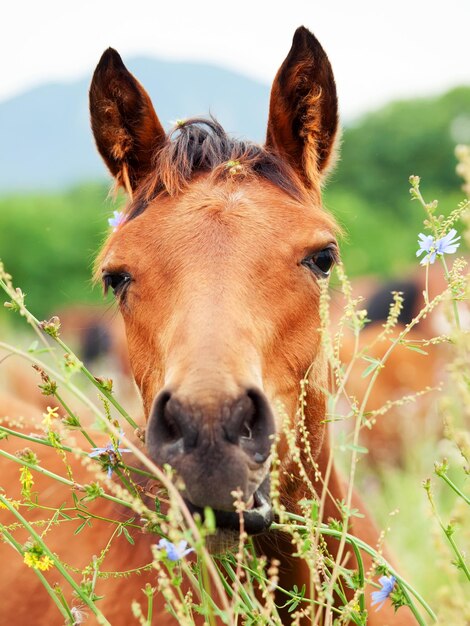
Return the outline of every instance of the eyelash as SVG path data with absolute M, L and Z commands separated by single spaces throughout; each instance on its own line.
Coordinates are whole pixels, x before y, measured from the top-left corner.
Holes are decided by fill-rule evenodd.
M 129 285 L 132 279 L 129 273 L 123 272 L 111 272 L 103 274 L 103 280 L 104 292 L 106 295 L 111 287 L 113 292 L 116 297 L 122 297 L 125 291 Z
M 325 278 L 325 277 L 329 276 L 331 269 L 336 262 L 338 262 L 338 252 L 335 246 L 330 246 L 315 252 L 302 259 L 301 264 L 314 272 L 318 275 Z

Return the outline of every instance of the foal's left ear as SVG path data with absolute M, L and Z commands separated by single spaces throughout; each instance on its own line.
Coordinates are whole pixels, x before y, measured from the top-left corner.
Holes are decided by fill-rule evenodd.
M 266 144 L 267 148 L 281 154 L 290 164 L 300 176 L 307 188 L 317 187 L 333 160 L 335 139 L 338 127 L 338 111 L 335 81 L 329 60 L 321 45 L 312 33 L 303 26 L 296 30 L 290 52 L 278 72 L 272 86 Z
M 138 184 L 152 169 L 152 161 L 156 148 L 165 141 L 165 133 L 158 119 L 148 94 L 124 65 L 120 56 L 114 49 L 110 48 L 104 52 L 94 73 L 90 89 L 90 111 L 92 128 L 98 149 L 106 164 L 118 183 L 131 192 L 136 188 Z

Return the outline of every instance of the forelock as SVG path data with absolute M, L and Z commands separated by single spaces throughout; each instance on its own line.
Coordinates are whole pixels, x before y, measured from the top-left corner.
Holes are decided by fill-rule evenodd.
M 269 181 L 295 199 L 301 199 L 305 191 L 296 175 L 289 165 L 278 155 L 253 142 L 236 139 L 228 135 L 220 124 L 212 117 L 207 119 L 203 118 L 194 118 L 177 123 L 175 127 L 168 135 L 164 144 L 154 155 L 154 167 L 134 197 L 126 219 L 132 219 L 142 213 L 151 201 L 161 194 L 172 196 L 182 193 L 197 173 L 210 173 L 216 180 L 229 176 L 259 176 Z

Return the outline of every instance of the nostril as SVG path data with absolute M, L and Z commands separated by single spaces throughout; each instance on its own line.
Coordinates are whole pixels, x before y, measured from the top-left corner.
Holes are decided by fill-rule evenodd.
M 256 463 L 261 464 L 267 460 L 271 452 L 272 438 L 275 432 L 274 420 L 272 412 L 268 402 L 264 395 L 259 391 L 255 389 L 251 389 L 247 391 L 247 397 L 251 400 L 252 409 L 251 413 L 247 418 L 243 425 L 243 432 L 250 435 L 247 437 L 243 437 L 240 441 L 241 446 L 250 454 Z
M 247 391 L 247 397 L 250 399 L 252 407 L 252 412 L 250 418 L 247 422 L 248 427 L 252 430 L 252 437 L 256 439 L 257 436 L 271 436 L 274 432 L 274 420 L 271 409 L 267 400 L 261 392 L 255 389 L 251 389 Z
M 178 421 L 178 411 L 179 407 L 175 406 L 175 402 L 168 398 L 167 402 L 162 407 L 162 416 L 161 414 L 159 433 L 163 444 L 164 443 L 170 443 L 178 440 L 183 437 L 181 426 Z
M 150 453 L 159 463 L 169 462 L 173 458 L 191 450 L 197 445 L 199 432 L 197 421 L 188 409 L 174 396 L 169 391 L 163 391 L 156 400 L 147 429 L 147 440 Z
M 184 448 L 182 427 L 178 419 L 177 413 L 171 393 L 163 390 L 156 400 L 148 424 L 146 437 L 148 449 L 152 457 L 160 464 L 170 462 L 171 458 L 182 453 Z
M 222 426 L 226 440 L 235 445 L 239 445 L 240 438 L 251 439 L 252 435 L 252 423 L 254 415 L 254 406 L 250 398 L 245 393 L 235 401 L 225 413 Z
M 153 420 L 151 425 L 157 439 L 160 444 L 168 443 L 176 439 L 178 435 L 178 429 L 176 424 L 169 411 L 169 405 L 171 398 L 171 394 L 168 392 L 162 392 L 154 407 L 152 416 Z
M 271 448 L 271 437 L 274 433 L 274 420 L 268 402 L 262 393 L 251 388 L 237 400 L 231 407 L 230 414 L 224 424 L 224 430 L 227 441 L 235 445 L 239 445 L 256 463 L 263 464 L 269 456 Z

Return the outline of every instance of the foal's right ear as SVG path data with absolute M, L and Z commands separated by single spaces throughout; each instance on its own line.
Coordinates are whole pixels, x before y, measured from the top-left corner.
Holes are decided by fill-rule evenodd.
M 165 141 L 165 133 L 155 112 L 149 96 L 140 84 L 126 68 L 119 54 L 113 48 L 108 48 L 102 56 L 94 73 L 89 93 L 91 122 L 93 132 L 98 149 L 105 162 L 118 184 L 132 192 L 152 168 L 152 160 L 155 150 Z

